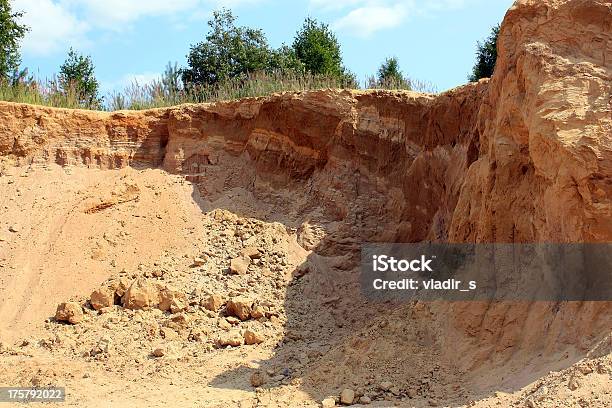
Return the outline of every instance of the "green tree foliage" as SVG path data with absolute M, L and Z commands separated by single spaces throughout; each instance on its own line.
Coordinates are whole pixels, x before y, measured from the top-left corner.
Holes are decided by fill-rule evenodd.
M 272 71 L 280 73 L 298 74 L 302 74 L 306 71 L 304 64 L 299 59 L 293 49 L 283 44 L 279 49 L 272 51 L 270 61 L 270 67 Z
M 269 70 L 272 51 L 271 51 L 266 38 L 262 30 L 236 26 L 236 18 L 230 10 L 222 9 L 214 12 L 212 20 L 208 22 L 210 29 L 204 41 L 192 46 L 187 57 L 188 68 L 183 69 L 182 74 L 183 81 L 188 84 L 204 84 L 213 85 L 228 79 L 245 75 L 250 72 Z
M 471 73 L 468 78 L 470 81 L 475 82 L 482 78 L 490 78 L 494 72 L 497 56 L 497 42 L 500 29 L 500 24 L 492 28 L 490 36 L 482 43 L 480 41 L 477 43 L 476 62 Z
M 385 59 L 385 60 L 378 69 L 377 77 L 369 80 L 368 88 L 398 89 L 402 89 L 411 90 L 411 84 L 409 80 L 405 78 L 400 69 L 398 59 L 395 57 L 391 57 Z
M 312 74 L 335 75 L 340 76 L 345 73 L 342 63 L 340 47 L 339 43 L 335 35 L 330 29 L 328 25 L 319 22 L 311 18 L 307 18 L 304 22 L 302 27 L 297 33 L 293 43 L 293 49 L 297 57 L 304 65 L 306 70 Z
M 0 80 L 9 80 L 23 75 L 18 72 L 20 62 L 19 43 L 29 28 L 19 23 L 18 19 L 23 16 L 23 12 L 12 12 L 9 0 L 0 0 Z
M 95 68 L 90 56 L 83 56 L 71 48 L 65 61 L 60 67 L 59 82 L 60 91 L 67 95 L 74 94 L 78 101 L 80 106 L 84 107 L 93 108 L 99 107 L 102 101 L 98 96 L 99 85 L 94 72 Z

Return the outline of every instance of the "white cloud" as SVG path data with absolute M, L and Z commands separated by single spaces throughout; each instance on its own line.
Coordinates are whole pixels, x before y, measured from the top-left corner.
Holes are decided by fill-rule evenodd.
M 154 16 L 164 16 L 177 18 L 186 13 L 194 13 L 203 9 L 210 11 L 215 8 L 222 7 L 236 8 L 243 5 L 260 3 L 267 0 L 13 0 L 13 9 L 17 11 L 24 11 L 23 22 L 31 28 L 23 40 L 23 51 L 28 54 L 37 55 L 46 55 L 55 53 L 59 51 L 64 52 L 68 47 L 83 48 L 92 43 L 88 37 L 94 29 L 110 31 L 121 31 L 139 19 Z
M 330 0 L 310 0 L 310 6 L 323 12 L 337 12 L 348 9 L 348 13 L 334 21 L 333 28 L 351 33 L 357 36 L 366 37 L 380 30 L 394 28 L 401 24 L 410 15 L 424 15 L 451 10 L 463 7 L 471 0 Z
M 370 5 L 354 9 L 345 16 L 339 19 L 333 23 L 333 28 L 342 31 L 347 31 L 358 36 L 366 37 L 377 31 L 385 29 L 393 28 L 401 24 L 404 19 L 407 15 L 407 8 L 402 4 L 394 4 L 396 5 L 386 6 Z
M 12 6 L 15 11 L 24 11 L 22 21 L 31 29 L 26 35 L 22 44 L 24 52 L 37 55 L 47 55 L 59 51 L 64 51 L 70 46 L 84 46 L 87 42 L 85 35 L 91 27 L 86 21 L 79 20 L 75 15 L 60 4 L 49 0 L 14 0 Z

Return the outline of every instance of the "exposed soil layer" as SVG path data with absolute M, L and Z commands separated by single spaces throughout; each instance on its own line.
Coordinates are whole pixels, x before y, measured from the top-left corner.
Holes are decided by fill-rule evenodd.
M 358 262 L 362 242 L 612 242 L 612 122 L 610 84 L 612 80 L 612 5 L 604 0 L 518 1 L 506 14 L 499 38 L 499 57 L 494 77 L 433 96 L 409 92 L 325 90 L 143 111 L 105 113 L 0 103 L 0 338 L 0 385 L 62 385 L 68 388 L 68 406 L 172 405 L 177 406 L 315 406 L 330 395 L 338 399 L 345 388 L 354 391 L 353 402 L 410 406 L 611 406 L 611 302 L 442 302 L 398 304 L 369 302 L 360 294 Z M 62 311 L 75 325 L 54 318 L 57 304 L 73 300 Z

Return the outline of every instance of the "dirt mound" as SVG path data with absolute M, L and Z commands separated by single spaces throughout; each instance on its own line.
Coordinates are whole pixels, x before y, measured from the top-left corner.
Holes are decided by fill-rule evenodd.
M 612 237 L 612 119 L 610 108 L 612 4 L 602 1 L 517 1 L 509 11 L 500 31 L 499 57 L 494 77 L 434 96 L 408 92 L 327 90 L 135 112 L 104 113 L 0 103 L 0 205 L 6 215 L 0 222 L 1 313 L 0 383 L 4 385 L 53 384 L 68 386 L 68 403 L 77 406 L 165 405 L 170 400 L 177 406 L 303 406 L 334 403 L 393 404 L 409 406 L 558 406 L 562 404 L 608 407 L 612 400 L 609 388 L 612 315 L 610 302 L 441 302 L 400 304 L 369 302 L 360 293 L 358 269 L 361 242 L 610 242 Z

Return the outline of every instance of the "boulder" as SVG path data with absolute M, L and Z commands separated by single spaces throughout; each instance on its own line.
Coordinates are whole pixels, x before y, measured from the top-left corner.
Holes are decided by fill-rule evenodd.
M 205 299 L 201 302 L 201 306 L 210 311 L 217 312 L 219 309 L 225 302 L 223 298 L 220 294 L 212 294 Z
M 77 324 L 82 322 L 84 314 L 82 308 L 80 304 L 75 302 L 63 302 L 58 305 L 56 311 L 55 317 L 57 321 L 67 322 L 71 324 Z
M 244 332 L 243 338 L 244 336 L 245 344 L 250 345 L 259 344 L 265 341 L 264 335 L 259 332 L 254 330 L 248 329 Z
M 341 392 L 340 397 L 340 401 L 341 403 L 346 405 L 350 405 L 353 403 L 355 396 L 355 392 L 351 389 L 345 389 Z
M 111 287 L 107 286 L 103 286 L 96 290 L 91 293 L 90 298 L 90 304 L 95 310 L 99 310 L 106 307 L 110 307 L 114 305 L 115 299 L 115 290 Z
M 171 311 L 171 313 L 177 313 L 185 309 L 188 304 L 186 294 L 180 291 L 167 286 L 158 286 L 159 298 L 159 302 L 157 306 L 160 310 L 165 311 Z
M 160 300 L 160 294 L 158 288 L 143 279 L 136 279 L 127 290 L 123 298 L 123 307 L 130 309 L 140 309 L 159 306 Z
M 243 337 L 241 336 L 239 331 L 235 330 L 224 333 L 221 333 L 216 343 L 220 346 L 228 346 L 237 347 L 243 344 Z
M 227 304 L 226 310 L 228 315 L 235 316 L 244 321 L 249 319 L 251 314 L 252 308 L 254 301 L 246 297 L 241 297 L 232 298 Z
M 231 259 L 230 264 L 230 272 L 234 274 L 243 275 L 247 274 L 248 267 L 251 261 L 251 258 L 247 256 L 239 256 L 239 257 Z

